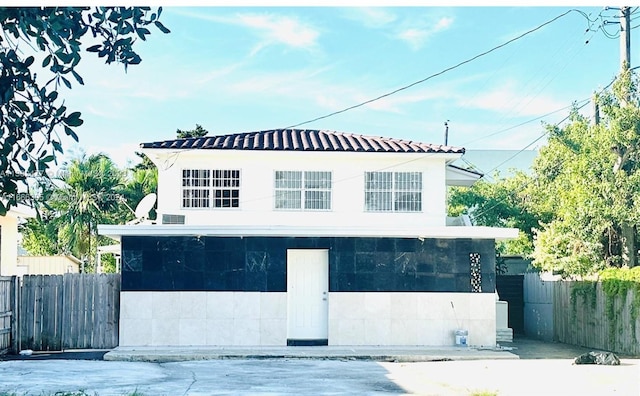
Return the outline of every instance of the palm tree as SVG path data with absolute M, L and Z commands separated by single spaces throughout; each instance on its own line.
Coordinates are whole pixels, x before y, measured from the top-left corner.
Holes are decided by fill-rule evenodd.
M 157 192 L 158 174 L 157 168 L 153 167 L 148 169 L 140 169 L 132 168 L 130 176 L 127 181 L 124 188 L 123 193 L 129 208 L 135 208 L 140 201 L 148 194 Z M 131 210 L 128 210 L 127 215 L 123 218 L 131 218 Z M 155 217 L 155 212 L 153 209 L 149 218 L 154 219 Z
M 97 236 L 97 224 L 102 223 L 112 223 L 117 221 L 122 212 L 122 193 L 124 178 L 124 172 L 119 169 L 108 156 L 101 154 L 95 154 L 88 157 L 83 156 L 70 162 L 63 173 L 61 180 L 65 186 L 56 189 L 51 200 L 51 205 L 59 214 L 58 220 L 60 225 L 58 236 L 68 251 L 81 259 L 85 263 L 92 264 Z

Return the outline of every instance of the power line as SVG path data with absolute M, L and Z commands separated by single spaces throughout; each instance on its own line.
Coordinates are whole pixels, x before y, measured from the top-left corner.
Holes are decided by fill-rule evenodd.
M 512 159 L 526 149 L 536 142 L 541 139 L 548 134 L 548 130 L 541 135 L 522 149 L 517 153 L 492 169 L 488 172 L 492 172 L 505 163 Z M 503 198 L 494 204 L 494 205 L 479 211 L 474 217 L 479 217 L 493 209 L 503 202 L 507 198 Z M 600 94 L 610 87 L 616 80 L 615 77 L 610 83 L 599 91 L 596 95 Z M 571 115 L 571 113 L 561 120 L 553 125 L 556 127 L 568 119 Z M 521 187 L 521 190 L 529 186 L 529 184 L 536 180 L 532 178 Z M 576 108 L 576 110 L 580 110 L 590 102 L 587 102 L 582 105 Z M 630 70 L 634 70 L 640 67 L 640 66 L 629 69 Z M 566 159 L 559 164 L 563 165 Z
M 390 96 L 402 91 L 406 90 L 412 87 L 425 82 L 435 77 L 439 76 L 491 53 L 540 29 L 573 12 L 577 12 L 591 22 L 588 16 L 582 11 L 575 9 L 571 9 L 545 22 L 538 26 L 523 33 L 518 36 L 473 57 L 458 63 L 439 72 L 435 73 L 415 82 L 374 98 L 357 104 L 313 119 L 288 126 L 282 129 L 288 129 L 297 127 L 334 116 L 363 106 Z

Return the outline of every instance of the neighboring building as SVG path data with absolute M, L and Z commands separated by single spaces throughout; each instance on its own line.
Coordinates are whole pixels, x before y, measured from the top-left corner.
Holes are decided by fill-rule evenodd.
M 158 167 L 158 224 L 99 225 L 99 232 L 122 242 L 122 280 L 120 330 L 120 346 L 268 345 L 453 345 L 455 330 L 468 329 L 470 344 L 491 346 L 496 344 L 495 263 L 495 240 L 517 237 L 517 229 L 446 225 L 446 190 L 448 185 L 469 185 L 482 175 L 449 165 L 463 155 L 465 149 L 389 138 L 371 137 L 328 131 L 288 129 L 143 143 L 142 150 Z
M 61 255 L 57 256 L 17 256 L 17 275 L 60 275 L 68 273 L 79 273 L 80 271 L 81 261 L 72 255 Z
M 10 209 L 5 216 L 0 216 L 0 276 L 9 276 L 20 275 L 17 267 L 18 245 L 18 225 L 22 219 L 30 218 L 35 216 L 35 211 L 31 208 L 22 204 L 18 204 Z
M 496 173 L 502 178 L 513 176 L 514 171 L 521 171 L 527 174 L 531 174 L 534 161 L 538 154 L 538 149 L 520 150 L 501 150 L 467 149 L 463 158 L 455 162 L 455 165 L 473 169 L 482 173 L 491 181 L 495 180 Z

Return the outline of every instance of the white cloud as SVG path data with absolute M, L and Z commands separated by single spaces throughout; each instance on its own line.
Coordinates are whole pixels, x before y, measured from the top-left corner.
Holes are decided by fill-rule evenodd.
M 427 26 L 423 26 L 424 22 L 417 25 L 402 28 L 396 35 L 396 37 L 408 43 L 412 49 L 417 50 L 423 47 L 423 46 L 430 37 L 437 33 L 448 29 L 453 23 L 453 18 L 449 17 L 443 17 Z
M 232 16 L 222 16 L 204 13 L 185 12 L 181 10 L 180 15 L 229 25 L 235 25 L 253 30 L 260 38 L 259 42 L 254 46 L 250 53 L 251 56 L 271 45 L 281 44 L 292 48 L 308 50 L 312 49 L 316 47 L 320 32 L 310 24 L 307 24 L 297 18 L 289 16 L 284 16 L 271 13 L 258 14 L 246 13 L 239 13 Z
M 355 8 L 347 8 L 344 14 L 345 18 L 358 22 L 369 28 L 380 28 L 389 25 L 398 19 L 395 14 L 384 8 L 380 7 L 357 7 Z
M 316 45 L 316 41 L 319 36 L 319 32 L 315 29 L 294 18 L 269 14 L 240 14 L 237 16 L 239 24 L 252 29 L 260 31 L 261 36 L 265 38 L 261 43 L 278 43 L 297 48 L 309 48 Z
M 508 82 L 503 85 L 475 96 L 473 100 L 462 100 L 460 104 L 466 107 L 488 110 L 500 113 L 510 117 L 523 116 L 537 116 L 557 110 L 571 104 L 548 95 L 541 95 L 537 93 L 526 95 L 525 91 L 512 82 Z

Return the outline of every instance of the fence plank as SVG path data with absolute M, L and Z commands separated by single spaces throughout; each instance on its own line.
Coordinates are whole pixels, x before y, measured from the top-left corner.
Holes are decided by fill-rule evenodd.
M 640 355 L 640 317 L 633 324 L 631 316 L 631 302 L 635 297 L 635 291 L 629 290 L 625 296 L 616 296 L 610 303 L 600 283 L 595 284 L 595 295 L 584 297 L 576 295 L 573 302 L 571 296 L 571 291 L 576 282 L 555 282 L 554 293 L 554 333 L 557 340 L 562 342 L 594 349 L 611 351 L 622 354 L 635 356 Z M 613 317 L 608 313 L 607 304 L 613 304 Z M 595 305 L 591 299 L 595 297 Z
M 0 277 L 0 354 L 5 354 L 14 349 L 14 341 L 13 328 L 12 324 L 16 316 L 14 302 L 14 281 L 15 277 Z
M 118 346 L 118 331 L 120 276 L 116 274 L 66 274 L 53 276 L 24 276 L 22 286 L 20 287 L 19 318 L 16 323 L 19 345 L 23 349 L 50 350 L 96 348 L 107 349 Z

